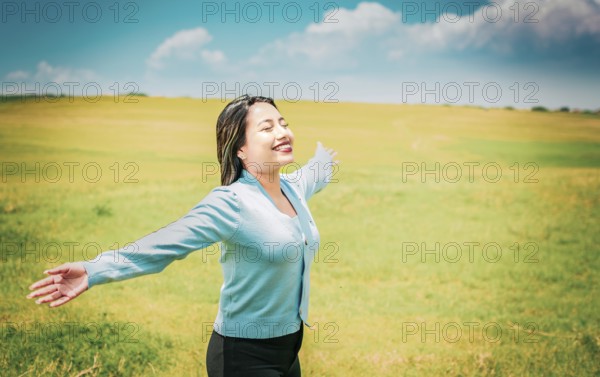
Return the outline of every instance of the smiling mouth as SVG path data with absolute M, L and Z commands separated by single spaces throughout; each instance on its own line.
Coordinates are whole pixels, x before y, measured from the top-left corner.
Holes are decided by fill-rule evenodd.
M 291 151 L 292 149 L 291 144 L 287 143 L 283 143 L 285 144 L 281 144 L 274 148 L 273 149 L 273 150 L 278 151 Z

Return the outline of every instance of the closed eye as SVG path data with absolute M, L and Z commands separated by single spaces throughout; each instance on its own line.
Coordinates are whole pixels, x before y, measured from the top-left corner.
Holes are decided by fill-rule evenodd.
M 270 126 L 263 128 L 263 131 L 270 131 L 275 127 L 271 125 L 272 126 Z M 283 123 L 285 124 L 280 124 L 282 127 L 287 128 L 289 127 L 289 123 Z

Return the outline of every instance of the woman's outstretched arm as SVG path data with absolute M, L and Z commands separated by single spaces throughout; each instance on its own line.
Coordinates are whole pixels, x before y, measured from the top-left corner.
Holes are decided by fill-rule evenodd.
M 185 258 L 190 252 L 207 247 L 219 241 L 226 241 L 234 235 L 240 222 L 237 196 L 224 185 L 212 190 L 207 196 L 184 216 L 162 228 L 120 249 L 107 251 L 90 261 L 67 263 L 46 271 L 50 276 L 40 280 L 30 286 L 33 291 L 26 298 L 41 297 L 36 303 L 49 303 L 52 308 L 70 301 L 95 285 L 128 279 L 147 274 L 160 272 L 175 260 Z
M 330 148 L 325 148 L 319 140 L 314 155 L 304 166 L 289 175 L 289 181 L 297 185 L 307 201 L 316 193 L 320 191 L 331 181 L 333 176 L 336 172 L 334 166 L 339 164 L 339 161 L 333 159 L 338 153 Z

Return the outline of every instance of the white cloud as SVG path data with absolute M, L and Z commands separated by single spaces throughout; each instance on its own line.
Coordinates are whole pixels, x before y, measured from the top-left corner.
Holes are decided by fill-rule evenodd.
M 37 66 L 37 70 L 34 76 L 35 80 L 41 82 L 47 81 L 61 83 L 69 82 L 86 83 L 98 80 L 98 76 L 92 70 L 84 69 L 74 69 L 66 67 L 56 66 L 52 66 L 45 61 L 40 61 Z
M 457 19 L 455 15 L 440 15 L 437 22 L 418 24 L 397 25 L 393 29 L 394 39 L 390 38 L 386 42 L 391 49 L 387 54 L 390 59 L 408 52 L 423 50 L 430 51 L 476 49 L 486 48 L 501 53 L 511 53 L 515 47 L 528 43 L 537 48 L 545 49 L 552 48 L 554 44 L 574 40 L 582 36 L 591 36 L 600 42 L 600 7 L 591 0 L 573 0 L 569 1 L 549 0 L 531 0 L 522 4 L 511 0 L 496 0 L 496 1 L 475 11 L 472 15 L 466 15 Z
M 179 31 L 164 41 L 158 46 L 147 60 L 147 65 L 151 68 L 158 69 L 165 68 L 167 60 L 172 58 L 180 60 L 194 60 L 201 57 L 208 62 L 217 63 L 223 61 L 225 57 L 223 53 L 219 51 L 211 51 L 201 50 L 201 47 L 210 42 L 213 38 L 205 28 L 199 27 L 198 28 Z
M 201 51 L 201 56 L 205 62 L 206 62 L 212 65 L 215 65 L 223 63 L 227 60 L 225 55 L 222 51 L 218 50 L 210 51 L 212 50 L 205 50 Z
M 37 64 L 35 71 L 17 70 L 9 73 L 4 76 L 4 84 L 2 90 L 4 94 L 21 94 L 28 93 L 64 95 L 81 95 L 83 87 L 92 87 L 105 93 L 110 92 L 101 80 L 100 76 L 92 70 L 75 68 L 62 66 L 54 66 L 43 60 Z M 88 94 L 93 95 L 92 90 Z
M 6 80 L 24 80 L 28 78 L 29 78 L 30 74 L 27 72 L 22 70 L 18 70 L 16 71 L 15 71 L 8 73 L 5 77 Z
M 584 0 L 579 0 L 566 2 L 554 1 L 547 3 L 537 0 L 540 4 L 539 19 L 539 25 L 536 25 L 536 31 L 542 37 L 553 40 L 558 40 L 569 39 L 569 37 L 578 37 L 584 35 L 590 35 L 595 37 L 600 41 L 600 0 L 595 2 Z
M 61 66 L 53 66 L 45 61 L 40 61 L 37 65 L 35 72 L 31 73 L 24 70 L 19 70 L 8 73 L 5 77 L 6 80 L 13 80 L 23 82 L 31 82 L 38 83 L 43 86 L 48 83 L 56 83 L 63 84 L 69 82 L 74 82 L 79 84 L 93 82 L 98 79 L 98 75 L 94 71 L 87 69 L 77 69 Z
M 504 105 L 512 100 L 508 94 L 515 80 L 541 82 L 547 72 L 529 63 L 527 59 L 519 59 L 519 69 L 513 65 L 513 60 L 502 57 L 519 57 L 530 51 L 533 58 L 539 50 L 556 55 L 564 54 L 566 60 L 576 56 L 570 48 L 583 41 L 596 40 L 600 44 L 600 0 L 532 0 L 517 3 L 513 0 L 495 0 L 493 8 L 480 8 L 473 14 L 460 17 L 454 14 L 441 15 L 437 22 L 417 23 L 403 22 L 403 15 L 378 3 L 362 2 L 353 9 L 340 8 L 338 12 L 330 15 L 337 23 L 321 22 L 310 25 L 301 31 L 282 36 L 267 43 L 244 63 L 248 71 L 257 72 L 260 78 L 273 76 L 284 81 L 297 80 L 306 88 L 316 81 L 337 83 L 339 89 L 335 98 L 358 100 L 368 98 L 378 101 L 398 102 L 401 98 L 402 84 L 407 81 L 445 82 L 450 78 L 458 82 L 477 80 L 481 82 L 493 81 L 502 83 Z M 466 52 L 480 51 L 490 55 L 489 64 L 472 63 L 467 57 Z M 501 15 L 496 21 L 489 19 L 499 7 Z M 539 100 L 545 103 L 549 97 L 540 93 Z M 513 8 L 520 7 L 517 21 Z M 523 102 L 512 106 L 531 106 Z
M 349 37 L 357 36 L 363 33 L 370 33 L 377 34 L 383 32 L 399 20 L 399 15 L 378 3 L 368 2 L 360 2 L 355 10 L 350 10 L 345 8 L 341 8 L 336 11 L 332 10 L 325 15 L 323 22 L 312 24 L 306 28 L 306 33 L 324 36 L 331 34 L 339 33 L 344 34 Z
M 330 11 L 321 22 L 309 25 L 303 32 L 291 34 L 284 38 L 278 39 L 264 46 L 250 61 L 253 65 L 271 65 L 274 61 L 273 56 L 278 57 L 277 64 L 282 60 L 297 59 L 301 62 L 308 58 L 308 62 L 321 66 L 341 64 L 353 64 L 347 60 L 349 52 L 353 51 L 365 38 L 379 35 L 386 31 L 399 20 L 399 15 L 377 3 L 367 2 L 362 2 L 353 10 L 341 8 L 336 11 Z
M 294 33 L 266 44 L 250 60 L 253 66 L 276 67 L 283 63 L 290 64 L 298 60 L 303 64 L 312 62 L 312 67 L 322 68 L 335 67 L 352 67 L 360 56 L 368 49 L 380 55 L 371 57 L 376 60 L 383 57 L 393 61 L 412 59 L 418 55 L 446 51 L 462 51 L 468 49 L 483 49 L 502 54 L 509 54 L 526 43 L 538 49 L 552 49 L 554 44 L 571 41 L 583 36 L 591 36 L 600 42 L 600 0 L 534 0 L 516 3 L 512 0 L 497 0 L 490 5 L 478 9 L 471 15 L 458 16 L 454 14 L 441 14 L 436 22 L 418 23 L 402 22 L 402 12 L 395 12 L 378 3 L 372 2 L 360 2 L 355 9 L 340 8 L 337 12 L 328 14 L 333 22 L 321 22 L 309 25 L 304 31 Z M 497 20 L 492 19 L 499 10 Z M 515 8 L 519 8 L 517 17 Z

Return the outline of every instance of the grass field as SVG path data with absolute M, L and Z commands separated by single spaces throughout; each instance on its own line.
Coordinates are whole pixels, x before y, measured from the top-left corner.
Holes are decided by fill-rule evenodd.
M 305 335 L 300 357 L 304 376 L 600 376 L 600 117 L 594 115 L 423 105 L 281 103 L 279 107 L 295 134 L 295 159 L 302 165 L 313 153 L 318 140 L 337 150 L 341 164 L 333 182 L 309 202 L 324 246 L 312 270 L 311 321 L 317 322 Z M 8 376 L 204 376 L 208 330 L 216 314 L 222 277 L 217 256 L 198 251 L 159 274 L 96 287 L 67 305 L 54 310 L 25 299 L 30 284 L 43 276 L 41 271 L 62 262 L 93 258 L 97 253 L 135 240 L 181 217 L 219 183 L 218 175 L 204 175 L 203 165 L 216 163 L 215 122 L 224 102 L 143 97 L 136 103 L 114 102 L 110 97 L 93 104 L 80 100 L 0 102 L 0 158 L 3 178 L 0 187 L 1 332 L 0 375 Z

